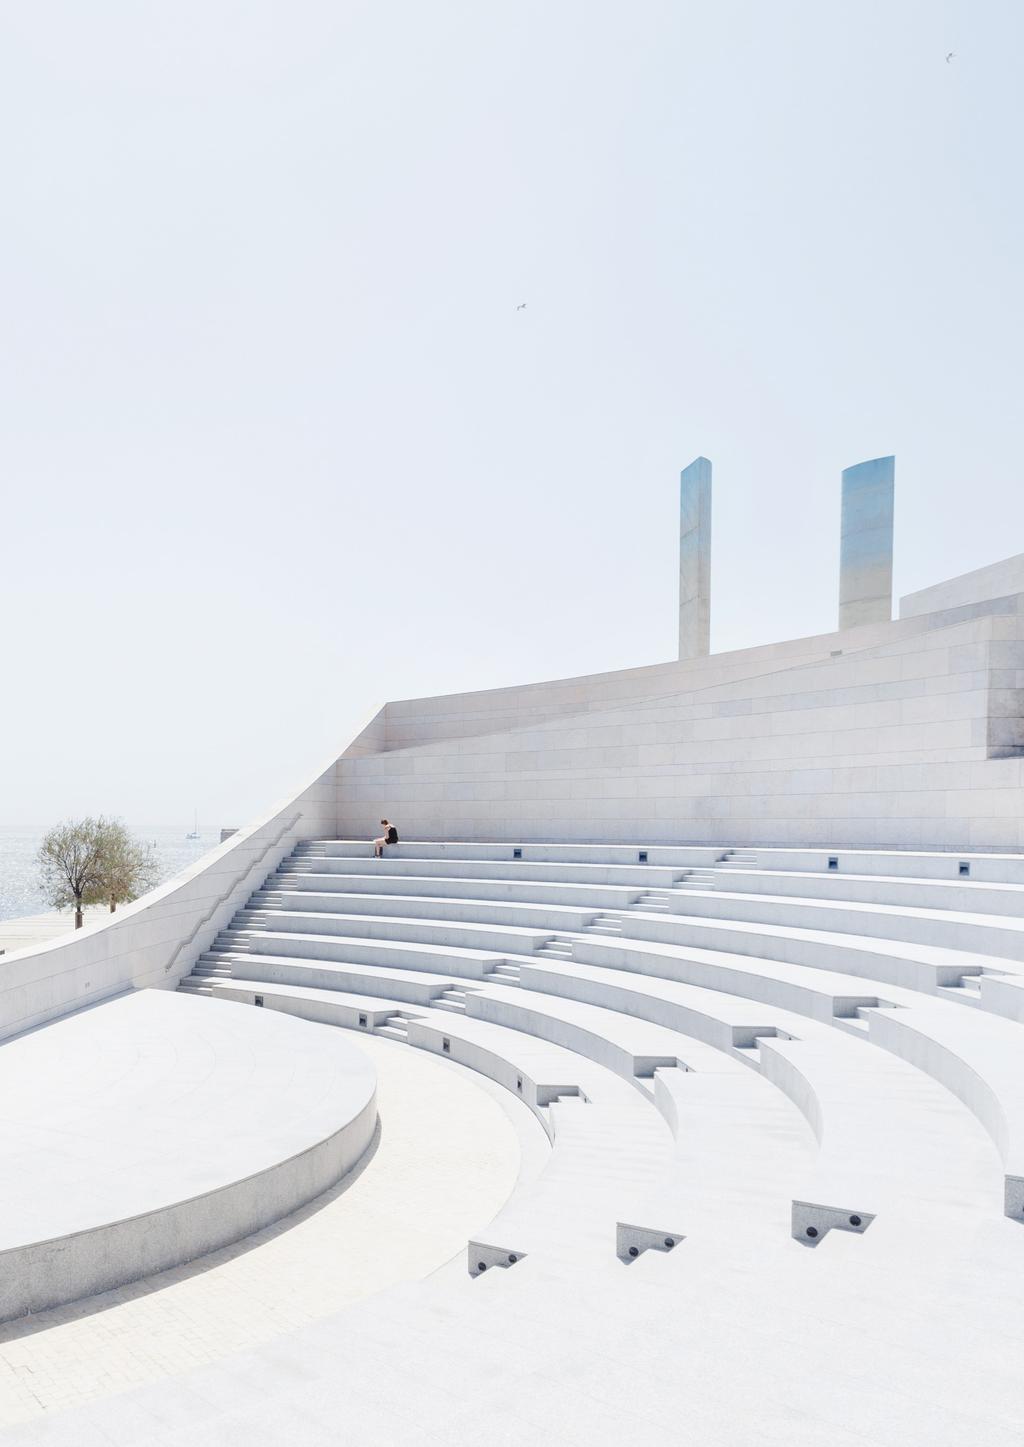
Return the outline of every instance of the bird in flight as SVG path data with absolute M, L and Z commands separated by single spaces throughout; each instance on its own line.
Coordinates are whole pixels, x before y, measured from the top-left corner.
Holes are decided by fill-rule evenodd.
M 525 303 L 520 304 L 516 307 L 516 311 L 518 311 L 526 308 L 527 304 Z
M 947 65 L 955 56 L 955 52 L 948 52 L 945 58 Z

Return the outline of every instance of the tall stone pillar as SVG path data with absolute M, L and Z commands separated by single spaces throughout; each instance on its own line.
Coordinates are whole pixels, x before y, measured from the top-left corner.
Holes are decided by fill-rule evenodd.
M 842 476 L 841 541 L 839 607 L 839 630 L 865 624 L 890 621 L 892 617 L 892 579 L 895 457 L 889 456 L 867 461 L 844 470 Z
M 708 459 L 699 457 L 681 472 L 680 505 L 679 603 L 679 659 L 707 656 L 710 652 L 710 561 L 711 549 L 712 465 Z

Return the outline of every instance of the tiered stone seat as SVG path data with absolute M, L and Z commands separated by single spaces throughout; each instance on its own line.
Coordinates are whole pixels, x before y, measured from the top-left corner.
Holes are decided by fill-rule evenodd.
M 731 890 L 672 890 L 670 912 L 688 915 L 705 915 L 737 922 L 791 925 L 795 927 L 979 952 L 1013 960 L 1024 959 L 1024 920 L 983 913 L 917 907 L 905 901 L 896 906 L 839 899 L 807 898 L 790 895 L 775 896 L 762 893 L 741 893 Z
M 386 907 L 392 917 L 410 916 L 414 918 L 516 925 L 544 930 L 583 929 L 595 919 L 599 910 L 594 906 L 573 907 L 545 902 L 526 902 L 464 897 L 458 884 L 452 880 L 446 894 L 428 897 L 420 894 L 388 894 Z M 376 891 L 359 894 L 340 892 L 275 891 L 267 889 L 256 892 L 250 901 L 250 908 L 239 912 L 235 922 L 239 927 L 262 922 L 266 910 L 272 910 L 277 928 L 291 927 L 293 916 L 300 919 L 308 913 L 379 914 L 382 906 L 381 893 Z
M 512 1038 L 569 1050 L 574 1059 L 611 1072 L 671 1120 L 681 1071 L 707 1046 L 773 1082 L 798 1106 L 829 1146 L 808 1176 L 820 1198 L 884 1196 L 871 1160 L 894 1070 L 924 1075 L 961 1095 L 1004 1154 L 1007 1211 L 1020 1211 L 1018 1123 L 1024 1116 L 1006 1053 L 1016 1041 L 1016 1024 L 989 1015 L 1024 1013 L 1024 970 L 1003 953 L 1020 949 L 1024 928 L 1006 909 L 1017 881 L 997 878 L 962 884 L 938 856 L 922 856 L 920 875 L 906 858 L 884 875 L 885 852 L 860 852 L 858 876 L 804 867 L 798 857 L 771 871 L 778 891 L 762 887 L 766 853 L 591 845 L 403 844 L 377 862 L 362 842 L 317 840 L 295 850 L 203 957 L 186 987 L 262 1003 L 434 1048 L 440 1038 L 507 1081 L 521 1071 L 495 1062 L 469 1032 L 490 1025 Z M 943 898 L 961 904 L 967 889 L 995 906 L 967 913 L 940 907 Z M 949 1049 L 963 1039 L 967 1063 Z
M 704 874 L 718 888 L 733 892 L 791 896 L 809 900 L 848 901 L 879 905 L 909 906 L 983 914 L 1019 916 L 1024 912 L 1024 883 L 999 881 L 995 882 L 959 877 L 946 879 L 916 878 L 912 876 L 751 868 L 723 865 Z

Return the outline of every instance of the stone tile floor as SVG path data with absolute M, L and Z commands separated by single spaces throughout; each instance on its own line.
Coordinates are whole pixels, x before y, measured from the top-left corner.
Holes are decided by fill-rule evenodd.
M 521 1166 L 520 1134 L 541 1133 L 524 1107 L 480 1078 L 410 1047 L 371 1036 L 358 1041 L 378 1066 L 381 1126 L 371 1160 L 315 1202 L 248 1239 L 188 1264 L 90 1299 L 0 1326 L 0 1427 L 116 1393 L 271 1340 L 402 1280 L 422 1277 L 458 1253 L 509 1197 Z M 527 1117 L 513 1123 L 510 1109 Z

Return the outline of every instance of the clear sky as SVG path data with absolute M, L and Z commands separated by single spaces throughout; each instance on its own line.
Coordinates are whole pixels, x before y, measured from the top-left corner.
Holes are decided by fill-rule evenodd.
M 174 0 L 36 0 L 0 8 L 0 823 L 47 823 L 68 814 L 105 810 L 138 822 L 246 822 L 335 755 L 384 700 L 663 661 L 675 653 L 678 470 L 700 452 L 714 461 L 713 646 L 716 651 L 831 628 L 837 612 L 839 470 L 868 456 L 897 453 L 896 594 L 1024 550 L 1022 465 L 1024 9 L 1014 0 L 615 0 Z

